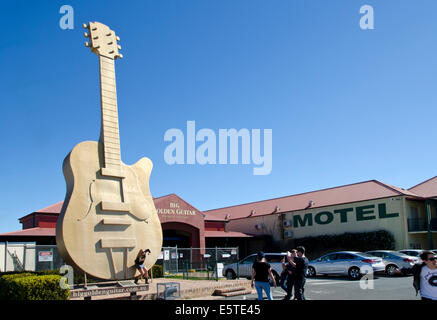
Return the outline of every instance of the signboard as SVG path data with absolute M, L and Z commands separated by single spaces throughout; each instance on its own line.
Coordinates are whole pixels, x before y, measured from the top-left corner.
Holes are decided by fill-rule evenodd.
M 166 261 L 170 259 L 170 251 L 169 250 L 165 250 L 164 253 L 164 260 L 166 260 Z
M 38 254 L 38 262 L 52 262 L 53 260 L 53 252 L 49 251 L 39 251 Z

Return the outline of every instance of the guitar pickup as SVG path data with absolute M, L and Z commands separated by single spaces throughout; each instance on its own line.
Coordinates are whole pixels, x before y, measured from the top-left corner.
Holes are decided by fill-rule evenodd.
M 100 222 L 105 225 L 131 225 L 131 221 L 130 219 L 116 218 L 105 218 Z
M 104 176 L 120 178 L 125 178 L 125 177 L 124 173 L 120 170 L 119 169 L 105 168 L 101 168 L 101 175 Z
M 102 201 L 101 204 L 101 210 L 104 211 L 111 211 L 126 212 L 130 212 L 130 207 L 129 203 L 121 202 L 110 202 Z
M 104 239 L 100 239 L 102 248 L 131 248 L 135 247 L 137 241 L 133 238 L 106 238 Z

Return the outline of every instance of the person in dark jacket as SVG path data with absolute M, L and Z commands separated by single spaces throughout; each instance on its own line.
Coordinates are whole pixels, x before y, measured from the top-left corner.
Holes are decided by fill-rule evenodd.
M 295 267 L 294 278 L 295 296 L 295 300 L 305 300 L 304 291 L 304 287 L 306 282 L 306 278 L 309 261 L 305 256 L 305 249 L 302 245 L 296 248 L 297 252 L 297 256 L 294 259 L 294 261 L 290 261 L 290 264 Z
M 295 280 L 294 278 L 296 269 L 293 265 L 292 263 L 297 256 L 297 251 L 298 250 L 294 249 L 288 254 L 287 255 L 287 262 L 286 264 L 284 260 L 283 262 L 283 266 L 284 270 L 286 273 L 286 280 L 285 289 L 283 288 L 286 292 L 287 293 L 283 300 L 290 300 L 292 295 L 292 292 Z
M 434 252 L 430 251 L 424 251 L 419 255 L 423 262 L 416 264 L 411 268 L 403 268 L 400 270 L 396 270 L 396 273 L 413 274 L 413 286 L 416 291 L 416 296 L 418 292 L 420 292 L 422 300 L 437 300 L 437 258 Z

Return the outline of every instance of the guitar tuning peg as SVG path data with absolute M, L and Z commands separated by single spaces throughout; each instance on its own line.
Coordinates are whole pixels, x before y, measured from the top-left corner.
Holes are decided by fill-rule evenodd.
M 90 35 L 86 32 L 84 32 L 84 36 L 88 38 Z
M 119 41 L 120 41 L 120 37 L 118 36 L 116 36 L 116 40 Z
M 120 54 L 117 56 L 121 59 L 124 57 L 122 56 L 124 55 Z
M 83 23 L 83 28 L 88 29 L 89 27 L 87 24 Z
M 119 45 L 117 45 L 118 50 L 121 50 L 121 46 Z
M 90 46 L 89 42 L 85 42 L 85 46 L 87 47 L 91 47 Z

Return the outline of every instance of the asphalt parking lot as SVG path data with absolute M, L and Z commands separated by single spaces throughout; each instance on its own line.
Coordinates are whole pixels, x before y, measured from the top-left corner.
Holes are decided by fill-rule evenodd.
M 373 280 L 367 281 L 363 280 L 352 281 L 343 277 L 324 277 L 320 276 L 307 279 L 305 287 L 305 296 L 307 300 L 420 300 L 420 294 L 416 297 L 414 288 L 412 286 L 413 279 L 412 276 L 402 276 L 390 277 L 383 275 L 375 275 Z M 280 300 L 285 296 L 285 292 L 280 287 L 272 288 L 272 295 L 275 300 Z M 225 298 L 228 300 L 253 300 L 257 298 L 256 294 Z M 360 286 L 367 287 L 365 290 Z

